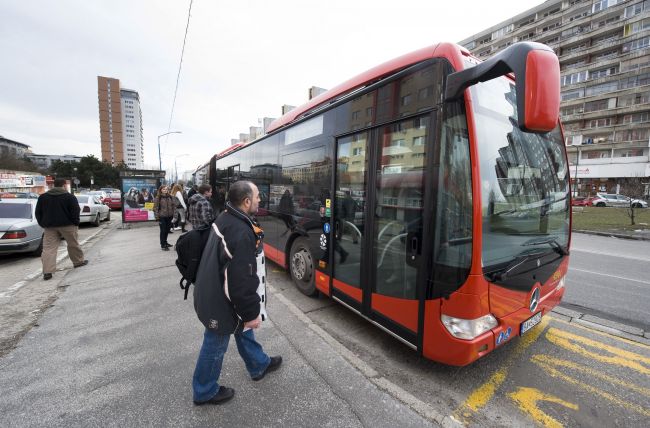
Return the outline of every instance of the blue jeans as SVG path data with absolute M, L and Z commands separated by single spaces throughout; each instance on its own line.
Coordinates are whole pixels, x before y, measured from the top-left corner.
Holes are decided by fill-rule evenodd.
M 218 381 L 221 371 L 224 356 L 228 347 L 230 335 L 219 335 L 210 330 L 206 329 L 202 346 L 200 350 L 192 381 L 194 401 L 201 402 L 209 400 L 216 395 L 220 388 Z M 262 347 L 255 339 L 253 330 L 248 330 L 242 333 L 234 335 L 238 351 L 251 377 L 257 376 L 263 373 L 270 364 L 270 357 L 263 351 Z

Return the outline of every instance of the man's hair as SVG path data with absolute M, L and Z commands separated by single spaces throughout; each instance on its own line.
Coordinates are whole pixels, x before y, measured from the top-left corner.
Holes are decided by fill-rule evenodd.
M 243 204 L 243 203 L 246 198 L 250 198 L 252 200 L 253 196 L 253 192 L 252 185 L 254 184 L 249 181 L 242 180 L 236 182 L 231 185 L 228 194 L 228 199 L 230 203 L 237 207 Z
M 66 182 L 67 181 L 63 178 L 55 178 L 54 183 L 54 187 L 64 187 Z
M 212 190 L 212 186 L 208 184 L 201 184 L 198 188 L 198 192 L 199 194 L 203 194 Z

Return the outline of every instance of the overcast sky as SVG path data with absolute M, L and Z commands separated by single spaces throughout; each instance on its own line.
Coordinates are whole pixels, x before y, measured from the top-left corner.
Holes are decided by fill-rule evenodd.
M 163 168 L 172 169 L 176 156 L 179 172 L 193 169 L 207 160 L 264 117 L 279 117 L 282 104 L 299 105 L 307 101 L 307 91 L 310 86 L 329 88 L 387 60 L 440 41 L 457 42 L 542 3 L 542 0 L 501 0 L 493 2 L 462 0 L 329 0 L 320 2 L 304 0 L 194 0 L 171 129 L 183 132 L 162 138 Z M 30 145 L 36 154 L 93 154 L 101 159 L 97 93 L 97 75 L 118 78 L 122 87 L 139 91 L 142 111 L 146 168 L 158 168 L 157 136 L 167 132 L 190 0 L 77 0 L 0 0 L 0 135 Z

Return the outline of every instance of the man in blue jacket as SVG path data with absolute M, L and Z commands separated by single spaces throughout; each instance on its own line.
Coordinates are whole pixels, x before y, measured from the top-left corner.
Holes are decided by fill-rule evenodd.
M 206 327 L 193 378 L 193 398 L 196 405 L 224 403 L 234 397 L 234 389 L 218 385 L 223 360 L 231 335 L 234 335 L 238 350 L 252 379 L 256 381 L 260 380 L 268 373 L 277 369 L 283 363 L 280 356 L 269 357 L 255 339 L 253 330 L 259 328 L 265 316 L 265 267 L 262 242 L 263 232 L 251 217 L 257 212 L 260 200 L 258 188 L 249 181 L 238 181 L 231 185 L 225 211 L 221 213 L 212 226 L 211 234 L 202 256 L 194 291 L 194 304 L 200 319 Z M 217 311 L 204 308 L 206 304 L 221 307 Z M 201 319 L 201 313 L 211 312 L 209 319 Z M 213 293 L 208 300 L 203 293 Z M 216 297 L 214 291 L 223 286 Z M 219 254 L 223 254 L 224 261 L 219 261 Z M 220 267 L 226 266 L 224 270 L 213 272 Z
M 61 237 L 65 239 L 69 256 L 75 268 L 84 266 L 88 263 L 78 242 L 78 227 L 80 220 L 80 207 L 77 198 L 65 190 L 65 179 L 58 178 L 54 179 L 54 188 L 39 196 L 35 210 L 35 215 L 38 223 L 44 230 L 42 258 L 43 272 L 43 280 L 51 279 L 56 268 L 56 257 Z

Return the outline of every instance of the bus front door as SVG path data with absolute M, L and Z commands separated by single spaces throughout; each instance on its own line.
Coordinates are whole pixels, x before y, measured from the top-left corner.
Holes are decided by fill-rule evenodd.
M 425 216 L 425 178 L 430 116 L 423 116 L 376 128 L 372 131 L 342 138 L 337 141 L 337 159 L 336 192 L 334 200 L 333 269 L 332 295 L 413 347 L 417 347 L 419 312 L 419 291 L 424 286 L 425 276 L 421 270 L 425 264 L 421 262 Z

